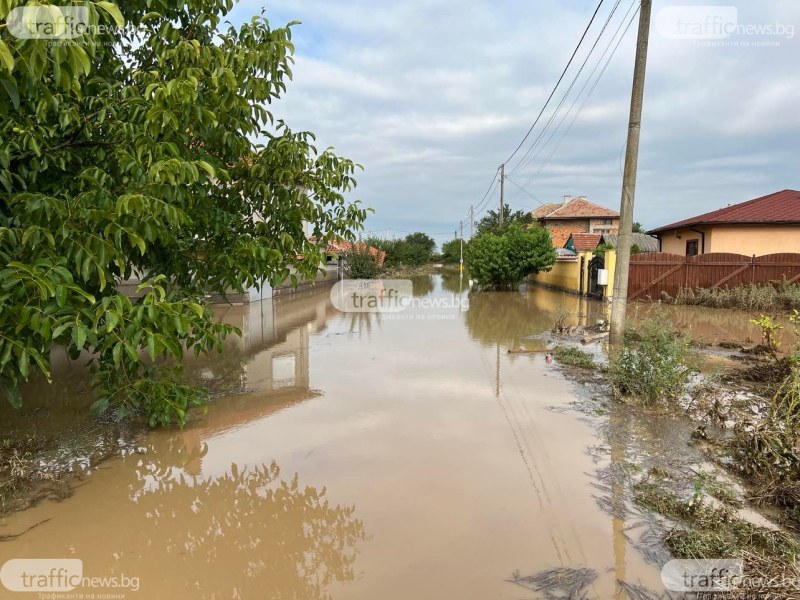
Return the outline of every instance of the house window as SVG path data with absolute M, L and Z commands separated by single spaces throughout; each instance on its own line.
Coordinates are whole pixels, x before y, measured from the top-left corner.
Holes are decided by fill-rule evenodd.
M 697 238 L 692 240 L 686 240 L 686 256 L 697 256 L 699 247 Z

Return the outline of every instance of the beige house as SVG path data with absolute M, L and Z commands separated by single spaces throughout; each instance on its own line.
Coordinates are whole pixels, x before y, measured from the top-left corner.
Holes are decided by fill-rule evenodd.
M 784 190 L 657 228 L 649 232 L 659 239 L 661 252 L 690 256 L 715 252 L 762 256 L 777 253 L 800 253 L 800 191 Z
M 572 233 L 613 234 L 618 233 L 619 221 L 619 213 L 615 211 L 588 201 L 585 196 L 574 197 L 564 196 L 564 202 L 545 204 L 532 212 L 532 216 L 544 227 L 550 230 L 553 246 L 557 248 L 563 247 Z

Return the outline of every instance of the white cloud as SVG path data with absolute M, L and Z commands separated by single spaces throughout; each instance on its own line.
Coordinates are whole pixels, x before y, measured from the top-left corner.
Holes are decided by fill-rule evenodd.
M 480 200 L 496 167 L 514 149 L 538 113 L 594 9 L 596 0 L 509 1 L 500 5 L 479 1 L 425 0 L 385 3 L 363 0 L 275 0 L 266 13 L 274 25 L 296 18 L 304 22 L 293 31 L 297 49 L 294 83 L 273 109 L 295 129 L 314 130 L 322 147 L 330 145 L 365 166 L 355 196 L 377 209 L 367 227 L 452 231 L 471 205 Z M 800 78 L 795 71 L 800 35 L 771 48 L 702 48 L 687 41 L 663 39 L 652 29 L 640 161 L 636 218 L 650 227 L 783 188 L 800 186 L 796 141 L 800 132 Z M 575 191 L 612 206 L 618 202 L 621 179 L 619 163 L 627 128 L 635 23 L 567 138 L 558 133 L 531 164 L 514 177 L 523 182 L 545 164 L 528 190 L 546 202 Z M 793 0 L 737 0 L 741 22 L 780 22 L 800 25 L 800 6 Z M 232 20 L 242 20 L 260 11 L 261 2 L 241 1 Z M 630 0 L 623 1 L 607 32 L 612 32 Z M 567 86 L 585 55 L 582 51 L 564 82 Z M 520 192 L 515 200 L 519 207 L 536 202 Z M 597 32 L 609 9 L 604 7 L 592 32 Z M 557 143 L 558 150 L 544 163 Z M 606 47 L 601 41 L 596 56 Z M 586 74 L 595 66 L 591 59 Z

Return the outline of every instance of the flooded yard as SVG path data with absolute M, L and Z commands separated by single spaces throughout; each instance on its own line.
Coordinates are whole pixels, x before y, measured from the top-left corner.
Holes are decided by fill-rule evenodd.
M 342 314 L 331 306 L 328 288 L 219 311 L 219 317 L 242 328 L 243 338 L 229 341 L 226 353 L 186 365 L 190 377 L 208 382 L 218 393 L 205 414 L 196 414 L 185 428 L 150 432 L 140 437 L 126 455 L 103 462 L 79 481 L 73 495 L 0 518 L 0 536 L 23 534 L 0 543 L 0 563 L 11 558 L 80 558 L 86 575 L 136 582 L 126 588 L 80 591 L 117 593 L 126 598 L 233 598 L 436 599 L 633 598 L 624 589 L 637 586 L 664 593 L 652 547 L 642 543 L 641 522 L 614 473 L 626 471 L 632 456 L 675 457 L 688 452 L 689 424 L 672 417 L 639 418 L 620 407 L 597 411 L 578 410 L 591 391 L 567 378 L 541 354 L 508 354 L 508 350 L 537 344 L 530 337 L 550 330 L 560 305 L 569 310 L 571 322 L 590 325 L 606 317 L 607 305 L 540 288 L 518 292 L 471 294 L 469 311 L 413 308 L 401 314 Z M 3 406 L 0 415 L 6 428 L 24 428 L 31 411 L 44 416 L 44 430 L 83 426 L 89 387 L 80 370 L 64 361 L 54 387 L 36 383 L 37 397 L 20 415 Z M 741 331 L 702 311 L 675 309 L 676 317 L 714 339 L 757 335 L 744 320 Z M 431 299 L 467 295 L 466 284 L 450 274 L 415 279 L 414 294 Z

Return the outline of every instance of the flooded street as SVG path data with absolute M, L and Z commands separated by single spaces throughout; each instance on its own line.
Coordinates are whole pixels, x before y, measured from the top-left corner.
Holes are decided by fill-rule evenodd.
M 105 462 L 82 480 L 71 497 L 0 518 L 0 535 L 25 534 L 0 544 L 0 563 L 11 558 L 80 558 L 85 576 L 137 578 L 139 589 L 111 590 L 130 598 L 526 599 L 563 597 L 534 592 L 522 579 L 552 568 L 591 569 L 597 574 L 586 589 L 586 598 L 627 598 L 617 580 L 662 591 L 658 568 L 647 562 L 628 533 L 624 515 L 603 505 L 626 504 L 617 485 L 604 486 L 597 473 L 626 463 L 629 453 L 659 437 L 658 423 L 633 422 L 605 437 L 610 421 L 631 419 L 622 412 L 590 416 L 571 407 L 585 393 L 540 354 L 508 354 L 508 350 L 537 344 L 524 338 L 550 330 L 558 306 L 565 305 L 573 323 L 590 324 L 606 317 L 606 305 L 536 287 L 524 292 L 472 294 L 468 311 L 414 308 L 400 314 L 343 314 L 332 308 L 326 289 L 224 310 L 219 317 L 242 328 L 245 337 L 231 341 L 226 353 L 187 365 L 187 372 L 224 392 L 182 430 L 155 431 L 140 438 L 137 451 Z M 83 413 L 88 402 L 85 379 L 63 367 L 59 386 L 43 390 L 39 407 L 52 403 L 50 428 Z M 466 293 L 457 277 L 435 275 L 414 281 L 418 297 L 443 298 Z M 4 424 L 23 419 L 2 407 Z

